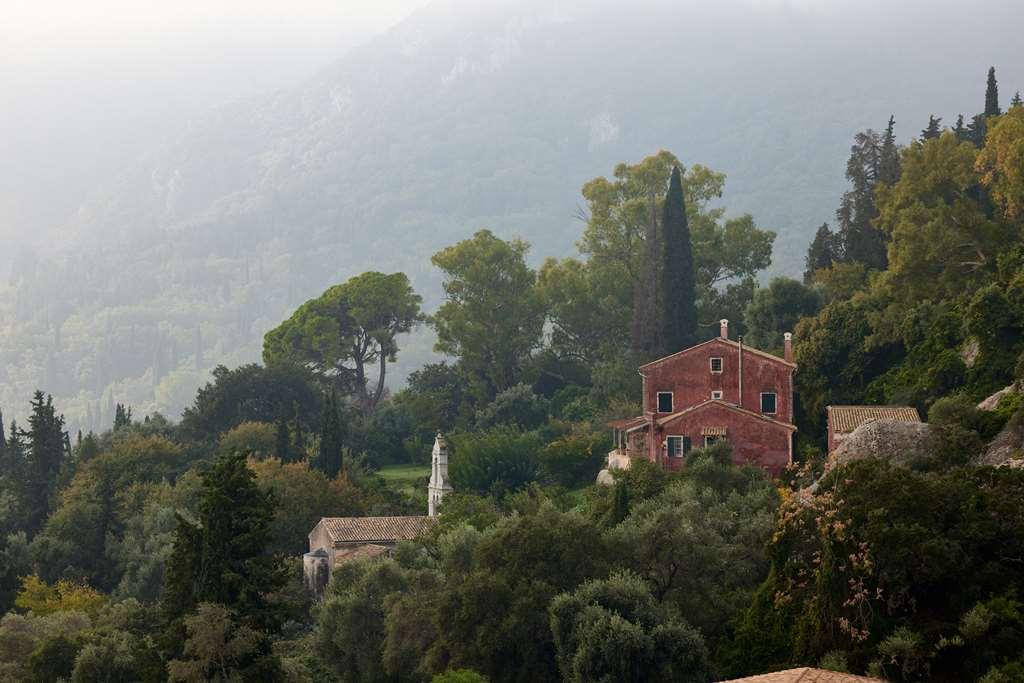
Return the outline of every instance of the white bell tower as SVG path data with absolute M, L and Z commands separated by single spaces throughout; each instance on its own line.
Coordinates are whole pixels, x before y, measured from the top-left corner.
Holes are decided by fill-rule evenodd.
M 453 490 L 448 477 L 448 450 L 446 441 L 443 435 L 438 431 L 432 453 L 432 463 L 431 474 L 428 489 L 428 515 L 432 517 L 437 516 L 441 501 L 445 494 Z

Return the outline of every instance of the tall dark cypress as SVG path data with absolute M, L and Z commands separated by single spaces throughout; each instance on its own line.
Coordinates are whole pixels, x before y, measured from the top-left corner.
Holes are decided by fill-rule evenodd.
M 839 244 L 835 234 L 830 231 L 828 223 L 823 223 L 818 229 L 809 247 L 805 260 L 804 283 L 809 284 L 813 281 L 815 272 L 829 268 L 836 262 L 842 260 L 838 248 Z
M 994 67 L 990 67 L 987 78 L 984 115 L 986 117 L 997 116 L 1001 114 L 998 98 L 998 87 L 995 75 L 995 71 Z
M 895 140 L 894 125 L 894 115 L 890 117 L 886 130 L 883 136 L 879 163 L 878 180 L 890 186 L 895 184 L 899 179 L 901 171 L 900 167 L 899 150 Z
M 287 420 L 283 416 L 276 421 L 275 442 L 275 454 L 282 462 L 287 463 L 293 462 L 297 459 L 294 456 L 295 452 L 292 448 L 291 435 Z
M 258 631 L 274 632 L 280 627 L 282 612 L 280 605 L 266 599 L 286 582 L 287 571 L 279 558 L 265 551 L 272 538 L 271 525 L 276 504 L 273 493 L 262 491 L 256 483 L 254 473 L 247 466 L 244 455 L 221 456 L 203 475 L 198 504 L 198 517 L 195 522 L 178 515 L 177 528 L 165 578 L 163 605 L 164 617 L 171 622 L 179 619 L 200 602 L 213 602 L 229 605 L 243 624 Z
M 31 535 L 43 525 L 49 512 L 61 467 L 65 459 L 64 417 L 57 414 L 50 396 L 46 396 L 40 391 L 36 391 L 31 404 L 32 412 L 29 419 L 26 483 L 27 495 L 25 502 L 27 515 L 26 522 L 26 531 Z
M 930 115 L 928 124 L 926 128 L 921 131 L 921 140 L 927 140 L 937 138 L 941 135 L 941 117 L 935 117 L 934 115 Z
M 337 476 L 342 467 L 342 453 L 344 436 L 339 406 L 336 393 L 333 389 L 326 398 L 322 414 L 320 435 L 315 466 L 330 478 Z
M 1019 91 L 1016 91 L 1010 103 L 1010 108 L 1018 107 L 1024 104 L 1024 100 L 1022 100 L 1021 95 Z
M 686 212 L 685 200 L 679 167 L 674 167 L 663 209 L 663 251 L 661 296 L 662 300 L 662 340 L 664 353 L 673 353 L 689 346 L 695 341 L 697 329 L 696 302 L 696 289 L 692 243 Z

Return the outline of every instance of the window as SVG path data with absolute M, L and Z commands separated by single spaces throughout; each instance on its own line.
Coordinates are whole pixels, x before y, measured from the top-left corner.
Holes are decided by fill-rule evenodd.
M 717 374 L 722 373 L 723 367 L 723 359 L 720 357 L 710 357 L 710 368 L 711 372 Z
M 672 392 L 658 392 L 657 397 L 657 409 L 659 413 L 669 413 L 673 412 L 673 396 Z
M 682 457 L 690 452 L 691 448 L 691 442 L 690 437 L 677 435 L 673 436 L 668 436 L 666 443 L 668 455 L 671 457 Z
M 720 390 L 713 390 L 711 393 L 711 399 L 716 400 L 722 400 L 723 396 L 723 392 Z
M 777 411 L 777 394 L 774 392 L 763 392 L 760 394 L 761 398 L 761 412 L 765 414 L 775 414 Z

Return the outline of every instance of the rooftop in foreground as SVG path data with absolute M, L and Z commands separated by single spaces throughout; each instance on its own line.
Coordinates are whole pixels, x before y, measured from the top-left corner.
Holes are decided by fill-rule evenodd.
M 856 683 L 885 683 L 882 679 L 872 678 L 807 667 L 793 669 L 763 674 L 720 682 L 724 683 Z

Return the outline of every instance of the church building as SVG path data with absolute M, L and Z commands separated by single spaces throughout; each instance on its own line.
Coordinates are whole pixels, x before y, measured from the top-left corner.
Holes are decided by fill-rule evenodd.
M 448 449 L 443 435 L 438 432 L 432 452 L 431 474 L 428 489 L 428 514 L 423 516 L 365 517 L 322 517 L 309 534 L 309 551 L 303 557 L 305 584 L 317 598 L 322 597 L 334 568 L 344 562 L 360 558 L 385 556 L 390 554 L 400 541 L 412 540 L 429 531 L 434 526 L 443 497 L 452 490 L 448 475 Z

